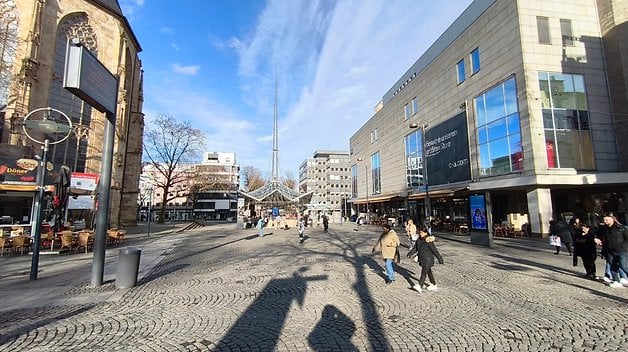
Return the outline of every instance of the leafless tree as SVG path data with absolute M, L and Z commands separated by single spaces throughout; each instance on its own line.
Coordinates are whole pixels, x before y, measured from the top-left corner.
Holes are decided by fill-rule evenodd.
M 188 122 L 181 122 L 168 115 L 159 115 L 155 121 L 145 130 L 144 139 L 144 159 L 151 164 L 155 174 L 153 181 L 155 188 L 162 190 L 159 222 L 164 223 L 166 206 L 170 200 L 188 194 L 192 180 L 195 176 L 194 169 L 190 164 L 198 161 L 205 144 L 205 134 L 200 130 L 195 128 Z
M 263 177 L 260 170 L 254 167 L 250 166 L 245 166 L 247 167 L 243 167 L 241 172 L 244 179 L 244 186 L 249 192 L 255 190 L 263 186 L 268 182 Z
M 282 179 L 282 183 L 289 188 L 295 190 L 297 189 L 297 182 L 293 175 L 291 171 L 286 171 L 284 178 Z

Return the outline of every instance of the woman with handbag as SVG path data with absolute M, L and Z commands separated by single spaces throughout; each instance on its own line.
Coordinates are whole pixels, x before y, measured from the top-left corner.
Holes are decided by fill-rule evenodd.
M 426 227 L 422 226 L 419 232 L 419 237 L 414 246 L 407 256 L 410 258 L 414 255 L 418 255 L 418 263 L 421 268 L 421 275 L 418 284 L 413 286 L 413 288 L 420 293 L 425 286 L 426 275 L 428 279 L 429 277 L 430 285 L 425 288 L 430 291 L 438 289 L 432 272 L 432 267 L 434 263 L 435 256 L 441 265 L 445 262 L 434 244 L 435 238 L 434 236 L 429 236 Z
M 398 236 L 394 230 L 392 230 L 389 224 L 383 224 L 383 232 L 376 244 L 372 249 L 372 253 L 381 251 L 385 263 L 386 275 L 386 284 L 389 284 L 395 280 L 395 275 L 393 265 L 393 261 L 395 261 L 398 256 L 398 248 L 400 244 Z

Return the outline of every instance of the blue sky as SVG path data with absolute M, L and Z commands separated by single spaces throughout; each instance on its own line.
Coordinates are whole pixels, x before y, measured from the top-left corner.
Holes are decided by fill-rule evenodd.
M 157 114 L 168 114 L 181 121 L 189 121 L 207 134 L 207 151 L 234 152 L 241 167 L 254 166 L 270 178 L 272 157 L 272 140 L 276 70 L 278 82 L 279 169 L 282 177 L 288 172 L 298 179 L 298 166 L 317 150 L 349 150 L 349 139 L 373 114 L 375 106 L 386 92 L 473 0 L 447 0 L 445 7 L 442 1 L 422 0 L 259 0 L 180 0 L 175 2 L 164 0 L 119 0 L 120 5 L 143 49 L 140 55 L 144 71 L 144 113 L 148 124 Z

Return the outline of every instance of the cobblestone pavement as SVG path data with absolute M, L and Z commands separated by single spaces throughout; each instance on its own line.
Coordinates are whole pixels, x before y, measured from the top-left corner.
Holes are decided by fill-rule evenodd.
M 28 282 L 29 257 L 1 257 L 0 265 L 0 351 L 593 351 L 628 351 L 628 288 L 612 289 L 600 283 L 582 278 L 583 269 L 571 267 L 571 258 L 566 255 L 555 256 L 545 242 L 530 240 L 495 240 L 495 249 L 469 245 L 463 237 L 442 236 L 436 242 L 446 264 L 433 267 L 439 290 L 420 293 L 409 289 L 418 279 L 417 264 L 403 256 L 395 283 L 385 286 L 382 259 L 370 251 L 379 234 L 375 228 L 354 231 L 350 224 L 332 226 L 327 234 L 316 228 L 306 228 L 307 241 L 300 245 L 295 229 L 277 231 L 258 239 L 255 229 L 239 230 L 231 223 L 149 238 L 135 243 L 142 248 L 142 267 L 138 286 L 130 289 L 116 289 L 112 277 L 116 253 L 107 254 L 106 284 L 96 288 L 89 288 L 91 255 L 58 256 L 44 260 L 39 280 Z M 599 275 L 604 261 L 597 260 Z

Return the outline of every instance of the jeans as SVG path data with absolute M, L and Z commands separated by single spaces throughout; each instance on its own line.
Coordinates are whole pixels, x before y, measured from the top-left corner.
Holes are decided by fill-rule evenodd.
M 620 278 L 626 278 L 626 274 L 628 273 L 628 262 L 627 264 L 628 255 L 625 253 L 606 253 L 607 268 L 607 272 L 610 272 L 610 276 L 613 281 L 619 281 Z
M 393 266 L 393 260 L 392 258 L 390 259 L 385 259 L 385 266 L 387 278 L 388 280 L 393 281 L 395 280 L 395 274 Z

